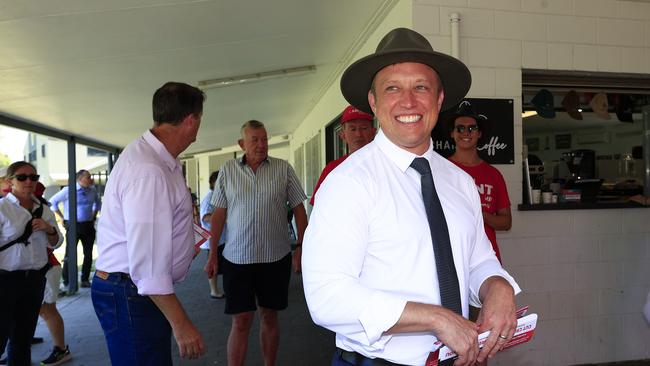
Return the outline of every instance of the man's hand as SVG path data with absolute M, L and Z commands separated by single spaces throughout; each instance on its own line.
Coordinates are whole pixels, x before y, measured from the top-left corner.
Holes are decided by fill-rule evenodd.
M 439 306 L 437 326 L 434 331 L 438 339 L 455 352 L 459 356 L 454 363 L 455 366 L 463 366 L 474 365 L 477 359 L 479 353 L 478 342 L 478 329 L 477 325 L 452 311 Z
M 216 254 L 216 250 L 210 250 L 209 254 L 208 259 L 204 267 L 204 272 L 207 274 L 208 278 L 211 278 L 217 274 L 218 266 L 218 259 Z
M 386 334 L 412 333 L 419 332 L 433 332 L 440 341 L 457 353 L 458 358 L 454 363 L 458 366 L 466 366 L 473 365 L 477 358 L 479 352 L 478 345 L 478 328 L 476 324 L 466 319 L 452 311 L 438 305 L 427 304 L 412 302 L 407 303 L 397 323 L 387 330 Z
M 149 297 L 161 311 L 170 324 L 182 358 L 187 358 L 194 359 L 203 355 L 205 351 L 202 337 L 185 312 L 175 294 L 169 294 L 167 295 L 149 295 Z
M 194 325 L 188 320 L 187 322 L 183 322 L 178 326 L 172 328 L 174 337 L 178 346 L 181 359 L 182 358 L 195 359 L 201 356 L 205 353 L 203 338 Z
M 300 273 L 301 271 L 301 264 L 302 246 L 297 246 L 293 253 L 292 262 L 293 268 L 295 273 Z
M 516 314 L 516 306 L 514 298 L 514 291 L 510 284 L 502 277 L 490 277 L 481 285 L 480 293 L 483 305 L 479 314 L 477 321 L 478 329 L 480 333 L 487 331 L 491 332 L 479 354 L 477 360 L 479 362 L 492 357 L 511 339 L 515 332 L 517 323 Z

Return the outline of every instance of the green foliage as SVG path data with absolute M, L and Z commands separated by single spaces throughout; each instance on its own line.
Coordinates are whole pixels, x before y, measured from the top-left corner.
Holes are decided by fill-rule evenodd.
M 0 168 L 3 168 L 8 166 L 11 164 L 11 160 L 8 155 L 4 154 L 5 153 L 0 153 Z

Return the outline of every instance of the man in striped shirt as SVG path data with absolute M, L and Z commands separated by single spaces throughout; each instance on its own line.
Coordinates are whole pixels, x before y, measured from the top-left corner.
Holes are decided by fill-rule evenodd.
M 225 224 L 228 238 L 223 254 L 223 283 L 226 296 L 225 313 L 234 315 L 227 348 L 229 365 L 243 365 L 248 347 L 248 338 L 257 306 L 260 311 L 260 339 L 265 365 L 275 365 L 279 336 L 277 311 L 285 309 L 288 304 L 288 290 L 292 261 L 295 272 L 300 271 L 302 238 L 307 224 L 307 218 L 303 202 L 306 198 L 293 169 L 286 161 L 268 156 L 268 137 L 263 123 L 251 119 L 241 127 L 241 139 L 237 142 L 245 153 L 242 158 L 229 161 L 221 167 L 212 198 L 213 213 L 211 217 L 211 238 L 220 238 Z M 292 256 L 288 232 L 287 205 L 293 210 L 298 230 L 297 247 Z M 217 269 L 217 241 L 212 240 L 210 244 L 210 255 L 205 270 L 209 277 L 215 276 Z

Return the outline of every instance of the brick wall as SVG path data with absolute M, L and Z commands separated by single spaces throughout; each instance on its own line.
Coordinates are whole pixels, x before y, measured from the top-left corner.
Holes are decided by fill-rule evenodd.
M 632 209 L 519 212 L 513 206 L 513 230 L 498 237 L 504 262 L 525 291 L 517 299 L 521 305 L 528 305 L 540 315 L 537 335 L 533 342 L 498 355 L 490 365 L 560 365 L 650 358 L 650 329 L 642 319 L 641 308 L 650 289 L 650 209 Z M 650 3 L 606 0 L 413 0 L 413 28 L 426 35 L 436 50 L 450 53 L 449 13 L 456 12 L 461 16 L 460 36 L 461 40 L 460 57 L 472 70 L 473 83 L 469 96 L 515 98 L 515 111 L 521 109 L 521 68 L 616 72 L 650 73 Z M 521 116 L 515 113 L 515 165 L 498 166 L 506 179 L 513 205 L 520 203 L 522 133 Z

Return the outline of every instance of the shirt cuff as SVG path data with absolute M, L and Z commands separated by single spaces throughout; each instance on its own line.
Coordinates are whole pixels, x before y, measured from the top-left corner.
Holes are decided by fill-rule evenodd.
M 174 292 L 173 284 L 171 276 L 161 276 L 153 278 L 137 279 L 132 279 L 138 290 L 138 294 L 145 296 L 146 295 L 164 295 L 173 294 Z
M 376 290 L 371 296 L 367 307 L 360 313 L 359 320 L 367 336 L 367 345 L 372 347 L 378 350 L 382 350 L 386 344 L 392 337 L 392 335 L 383 336 L 383 333 L 396 324 L 403 312 L 407 302 L 406 300 L 401 299 L 390 296 Z
M 484 282 L 486 280 L 490 277 L 497 276 L 504 278 L 513 288 L 515 296 L 522 291 L 520 288 L 512 276 L 511 276 L 502 268 L 495 270 L 494 266 L 489 263 L 484 263 L 473 270 L 470 282 L 470 295 L 469 302 L 472 306 L 479 307 L 483 307 L 479 297 L 480 288 Z

